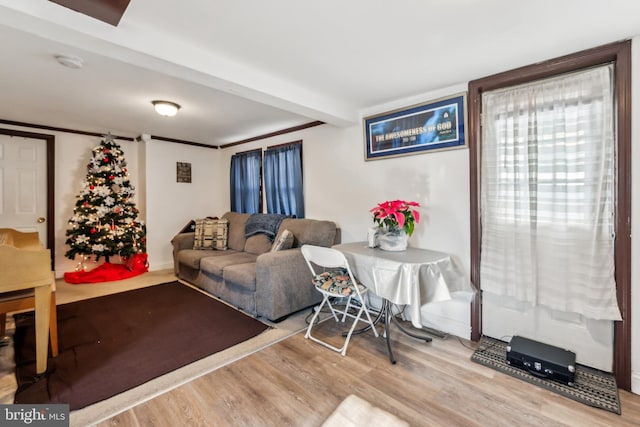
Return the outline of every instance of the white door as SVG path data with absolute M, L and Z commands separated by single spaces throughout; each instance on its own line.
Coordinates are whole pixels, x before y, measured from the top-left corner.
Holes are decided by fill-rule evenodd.
M 47 229 L 46 225 L 47 203 L 47 153 L 45 140 L 6 135 L 0 135 L 0 228 L 11 228 L 25 232 L 37 231 L 43 245 L 47 248 Z

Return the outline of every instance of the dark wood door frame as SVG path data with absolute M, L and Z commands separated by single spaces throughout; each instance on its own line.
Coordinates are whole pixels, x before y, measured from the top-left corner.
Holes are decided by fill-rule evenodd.
M 43 139 L 46 143 L 47 169 L 46 173 L 47 189 L 47 222 L 46 226 L 47 232 L 47 245 L 51 255 L 51 268 L 55 272 L 55 136 L 51 135 L 0 128 L 0 134 L 35 139 Z
M 613 371 L 619 388 L 630 391 L 631 387 L 631 41 L 626 40 L 509 71 L 473 81 L 469 83 L 469 116 L 470 178 L 471 234 L 471 281 L 476 289 L 480 290 L 480 222 L 479 199 L 481 143 L 482 92 L 520 84 L 607 63 L 614 63 L 615 75 L 615 95 L 617 119 L 617 185 L 616 231 L 615 250 L 615 275 L 617 287 L 617 298 L 623 320 L 614 322 L 614 362 Z M 471 308 L 472 340 L 476 341 L 480 339 L 482 333 L 481 314 L 481 292 L 477 292 Z

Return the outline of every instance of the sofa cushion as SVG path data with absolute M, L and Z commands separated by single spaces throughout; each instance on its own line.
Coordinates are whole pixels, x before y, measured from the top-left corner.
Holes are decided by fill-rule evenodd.
M 294 236 L 292 232 L 287 229 L 282 229 L 274 241 L 271 247 L 270 251 L 273 252 L 290 249 L 293 247 L 294 240 Z
M 228 231 L 228 248 L 238 251 L 243 251 L 246 243 L 245 232 L 245 226 L 250 214 L 233 212 L 226 212 L 222 218 L 229 220 Z
M 267 235 L 263 234 L 257 234 L 247 238 L 245 244 L 244 251 L 252 254 L 259 255 L 268 252 L 272 248 L 272 243 L 269 239 Z
M 193 249 L 198 250 L 210 250 L 214 249 L 219 250 L 227 250 L 228 220 L 224 219 L 201 218 L 195 220 L 195 232 Z
M 200 268 L 202 272 L 220 277 L 223 277 L 223 271 L 226 267 L 237 264 L 253 263 L 257 260 L 257 255 L 251 254 L 244 252 L 236 252 L 227 256 L 218 256 L 202 258 L 200 262 Z
M 185 249 L 178 252 L 177 259 L 179 263 L 196 270 L 200 270 L 200 264 L 202 259 L 209 257 L 226 256 L 237 252 L 235 251 L 208 251 L 188 249 Z
M 238 287 L 245 291 L 252 292 L 256 292 L 256 262 L 248 263 L 231 265 L 225 268 L 223 274 L 223 278 L 226 284 Z
M 331 221 L 308 219 L 301 219 L 287 218 L 282 221 L 280 229 L 288 229 L 294 234 L 294 242 L 293 247 L 300 247 L 305 244 L 315 245 L 319 246 L 330 247 L 334 244 L 334 240 L 336 236 L 336 224 Z

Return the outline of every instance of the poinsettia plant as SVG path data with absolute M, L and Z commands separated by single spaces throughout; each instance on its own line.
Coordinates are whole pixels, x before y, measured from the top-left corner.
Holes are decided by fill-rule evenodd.
M 391 230 L 396 229 L 403 229 L 409 237 L 414 231 L 415 224 L 419 222 L 420 214 L 416 208 L 420 206 L 418 202 L 399 200 L 387 201 L 380 203 L 369 211 L 373 213 L 373 220 L 379 227 Z

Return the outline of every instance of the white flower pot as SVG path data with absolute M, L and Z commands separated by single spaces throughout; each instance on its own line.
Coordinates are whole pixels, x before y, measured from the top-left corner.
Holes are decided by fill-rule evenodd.
M 382 250 L 391 251 L 403 251 L 407 249 L 408 241 L 408 237 L 405 231 L 396 229 L 392 230 L 381 229 L 380 233 L 378 237 L 379 246 Z

